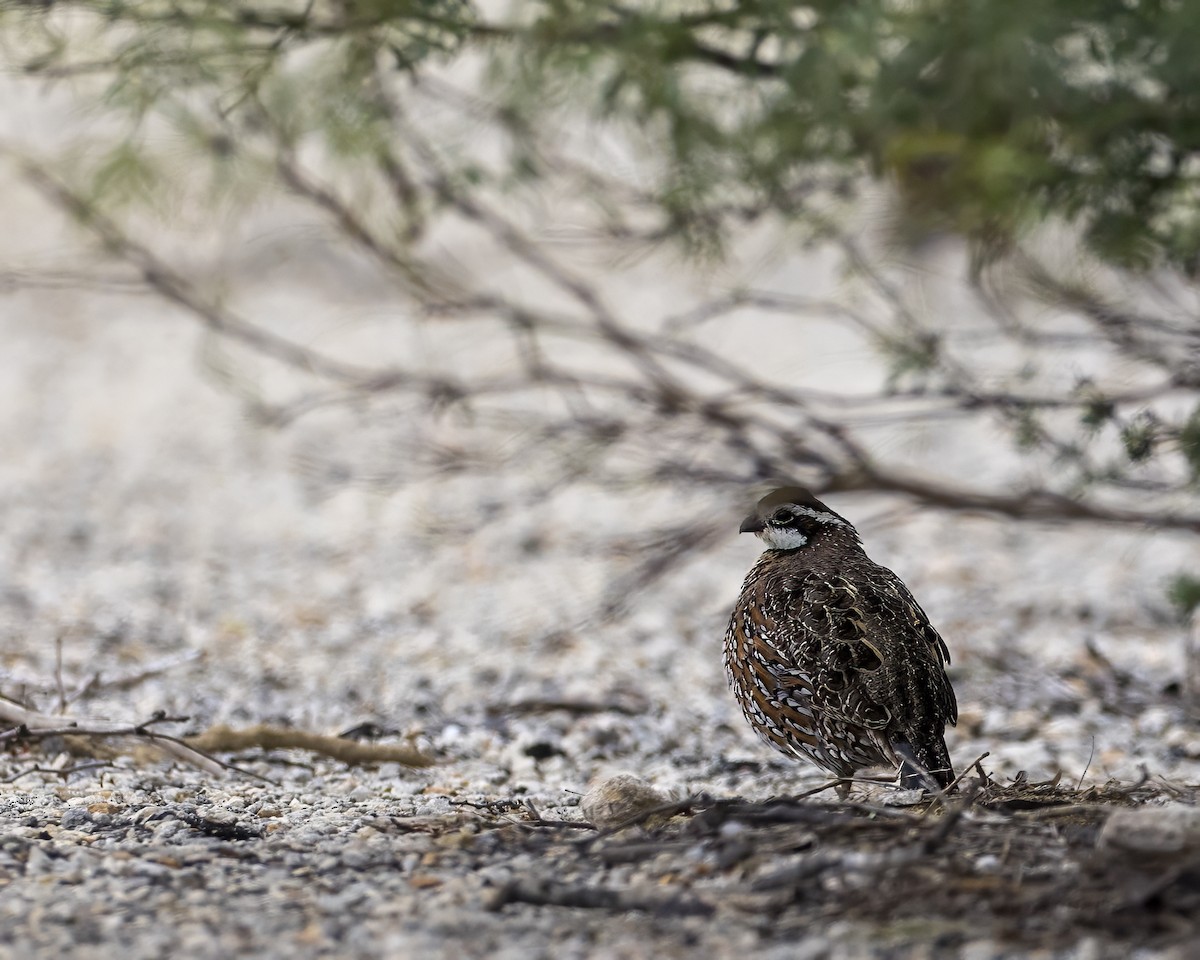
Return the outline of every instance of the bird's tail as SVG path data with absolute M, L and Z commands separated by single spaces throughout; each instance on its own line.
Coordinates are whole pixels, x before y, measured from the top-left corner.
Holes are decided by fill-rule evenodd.
M 924 789 L 928 792 L 937 792 L 953 784 L 955 776 L 951 761 L 943 738 L 937 737 L 934 741 L 923 744 L 920 750 L 905 740 L 897 740 L 892 742 L 893 749 L 901 761 L 900 772 L 900 782 L 905 789 Z

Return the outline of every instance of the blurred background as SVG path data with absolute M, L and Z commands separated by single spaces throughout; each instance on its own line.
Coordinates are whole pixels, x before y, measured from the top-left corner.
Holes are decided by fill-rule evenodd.
M 987 750 L 994 775 L 1079 779 L 1200 776 L 1195 608 L 1200 601 L 1200 333 L 1195 275 L 1200 249 L 1200 11 L 1185 4 L 947 4 L 314 2 L 178 3 L 0 5 L 0 332 L 0 691 L 44 708 L 125 717 L 187 713 L 196 725 L 268 721 L 331 733 L 370 722 L 382 737 L 414 737 L 457 766 L 429 775 L 471 791 L 576 789 L 602 773 L 629 769 L 676 788 L 770 793 L 822 780 L 756 743 L 724 687 L 720 647 L 728 612 L 759 544 L 736 536 L 738 521 L 767 486 L 783 481 L 808 484 L 860 528 L 869 553 L 907 581 L 950 645 L 962 717 L 950 747 L 960 767 Z

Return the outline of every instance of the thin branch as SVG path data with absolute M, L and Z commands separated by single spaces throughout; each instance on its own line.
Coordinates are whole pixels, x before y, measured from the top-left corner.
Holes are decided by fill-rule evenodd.
M 339 362 L 274 334 L 235 315 L 203 297 L 190 282 L 144 245 L 133 239 L 93 205 L 35 164 L 23 162 L 23 172 L 27 179 L 49 199 L 100 239 L 108 251 L 134 266 L 146 284 L 166 300 L 182 307 L 214 331 L 243 343 L 267 356 L 327 378 L 352 383 L 368 382 L 376 373 L 366 368 Z
M 565 882 L 549 877 L 535 879 L 527 878 L 513 879 L 494 889 L 486 899 L 487 909 L 495 911 L 514 903 L 619 911 L 641 911 L 657 915 L 678 916 L 710 916 L 716 911 L 713 905 L 701 899 L 663 892 L 659 889 L 622 889 Z
M 158 723 L 179 722 L 179 718 L 170 718 L 160 713 L 141 723 L 119 723 L 101 720 L 76 721 L 27 709 L 9 700 L 0 698 L 0 721 L 16 725 L 0 733 L 0 743 L 28 740 L 42 740 L 55 737 L 75 737 L 101 739 L 129 737 L 150 742 L 175 759 L 215 775 L 232 769 L 244 774 L 248 773 L 188 745 L 181 739 L 150 729 Z
M 874 490 L 904 494 L 921 503 L 957 511 L 975 511 L 999 514 L 1017 519 L 1051 522 L 1057 521 L 1086 520 L 1169 529 L 1180 529 L 1200 532 L 1200 515 L 1168 510 L 1132 510 L 1075 500 L 1045 489 L 1033 489 L 1012 495 L 994 494 L 951 486 L 941 482 L 898 471 L 880 472 L 871 467 L 863 477 L 848 476 L 839 481 L 835 490 Z

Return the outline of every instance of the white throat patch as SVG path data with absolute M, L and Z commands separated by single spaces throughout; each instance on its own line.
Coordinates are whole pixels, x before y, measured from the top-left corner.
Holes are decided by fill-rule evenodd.
M 757 534 L 771 549 L 786 550 L 798 549 L 808 543 L 808 537 L 799 531 L 787 528 L 767 527 Z

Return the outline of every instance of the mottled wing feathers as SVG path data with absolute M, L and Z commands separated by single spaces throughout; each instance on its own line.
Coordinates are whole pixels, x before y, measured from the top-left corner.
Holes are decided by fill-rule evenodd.
M 770 576 L 755 577 L 752 572 L 735 609 L 726 640 L 726 670 L 728 679 L 753 728 L 766 742 L 786 753 L 809 760 L 842 776 L 849 775 L 859 767 L 895 762 L 882 731 L 890 716 L 866 695 L 854 680 L 854 652 L 844 644 L 832 644 L 827 641 L 828 625 L 819 615 L 806 625 L 803 619 L 815 609 L 804 603 L 804 580 L 783 580 Z
M 767 551 L 749 574 L 731 622 L 726 644 L 726 670 L 736 695 L 759 734 L 778 749 L 807 758 L 843 777 L 864 766 L 901 763 L 910 752 L 944 784 L 951 768 L 943 740 L 944 723 L 957 720 L 956 702 L 943 666 L 949 660 L 946 646 L 908 590 L 892 572 L 859 554 L 849 563 L 821 571 L 806 569 L 785 552 Z

